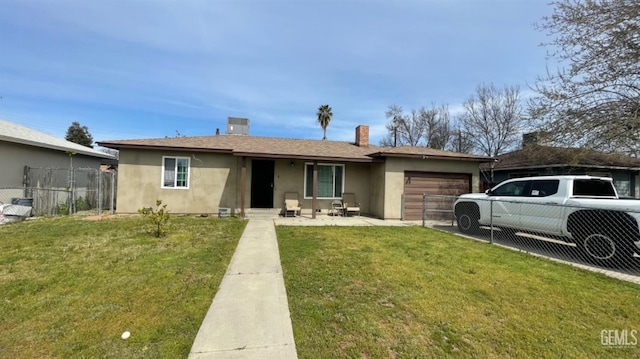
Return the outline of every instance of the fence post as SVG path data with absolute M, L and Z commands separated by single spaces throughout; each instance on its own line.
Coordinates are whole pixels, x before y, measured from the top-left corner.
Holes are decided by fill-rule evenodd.
M 493 244 L 494 240 L 494 235 L 493 218 L 493 205 L 494 201 L 490 200 L 490 243 Z
M 98 184 L 97 188 L 98 192 L 98 215 L 101 215 L 102 209 L 103 194 L 102 191 L 102 171 L 99 169 L 97 170 Z
M 73 203 L 72 201 L 73 207 L 73 214 L 77 213 L 77 188 L 77 184 L 76 179 L 77 173 L 76 169 L 72 167 L 72 197 Z
M 427 200 L 426 193 L 423 193 L 422 208 L 422 226 L 425 227 L 426 223 L 426 208 Z
M 74 214 L 75 212 L 75 188 L 74 190 L 75 182 L 75 172 L 73 167 L 71 164 L 69 171 L 69 205 L 68 210 L 70 215 Z
M 110 205 L 110 210 L 111 214 L 114 214 L 114 210 L 115 194 L 115 173 L 113 172 L 111 172 L 111 189 L 110 187 L 111 192 Z
M 451 224 L 452 228 L 454 226 L 455 216 L 455 209 L 454 205 L 457 199 L 457 196 L 453 196 L 452 198 L 452 202 L 451 206 L 452 210 L 451 215 Z
M 23 197 L 24 197 L 28 198 L 33 196 L 32 193 L 28 193 L 30 192 L 28 179 L 29 171 L 29 166 L 24 165 L 23 176 L 23 186 L 24 190 Z

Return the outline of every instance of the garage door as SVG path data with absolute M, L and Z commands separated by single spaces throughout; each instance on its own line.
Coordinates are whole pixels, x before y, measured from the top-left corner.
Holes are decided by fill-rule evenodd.
M 404 216 L 405 220 L 422 220 L 422 194 L 448 196 L 456 196 L 462 194 L 471 192 L 471 174 L 444 173 L 424 172 L 414 172 L 406 171 L 405 176 L 404 192 L 405 194 Z M 450 211 L 452 206 L 452 201 L 448 198 L 428 197 L 427 204 L 427 218 L 432 219 L 446 219 L 451 218 L 451 213 L 439 211 Z

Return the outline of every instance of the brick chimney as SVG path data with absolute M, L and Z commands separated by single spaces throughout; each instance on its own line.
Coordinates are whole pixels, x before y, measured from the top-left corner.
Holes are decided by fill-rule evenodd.
M 368 147 L 369 145 L 369 126 L 365 125 L 360 125 L 356 127 L 356 132 L 355 143 L 357 146 L 364 147 Z
M 542 146 L 550 146 L 550 141 L 548 140 L 549 136 L 549 132 L 542 132 L 538 131 L 536 132 L 526 133 L 522 135 L 522 148 L 529 146 L 533 146 L 537 145 Z

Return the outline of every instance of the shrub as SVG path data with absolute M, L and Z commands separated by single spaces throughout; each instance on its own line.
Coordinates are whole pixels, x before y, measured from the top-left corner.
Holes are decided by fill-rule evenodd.
M 154 236 L 159 237 L 166 235 L 167 231 L 163 226 L 169 221 L 169 213 L 167 209 L 166 210 L 167 204 L 162 205 L 162 200 L 156 200 L 156 206 L 155 210 L 151 207 L 138 209 L 138 212 L 142 214 L 153 225 L 153 229 L 151 232 Z
M 67 204 L 59 204 L 57 207 L 57 213 L 60 215 L 69 215 L 69 208 Z
M 76 211 L 85 211 L 91 209 L 91 207 L 87 200 L 81 196 L 79 196 L 76 200 Z

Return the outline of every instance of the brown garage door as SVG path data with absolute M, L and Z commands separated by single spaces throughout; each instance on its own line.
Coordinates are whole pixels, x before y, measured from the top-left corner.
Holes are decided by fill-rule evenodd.
M 404 212 L 405 220 L 422 220 L 422 211 L 423 193 L 430 195 L 455 196 L 470 192 L 471 188 L 471 174 L 424 172 L 416 172 L 406 171 L 405 178 L 404 192 L 405 196 L 404 205 Z M 434 197 L 428 197 L 427 204 L 427 217 L 430 219 L 440 219 L 451 218 L 451 214 L 446 212 L 437 212 L 451 210 L 452 203 L 451 199 Z

